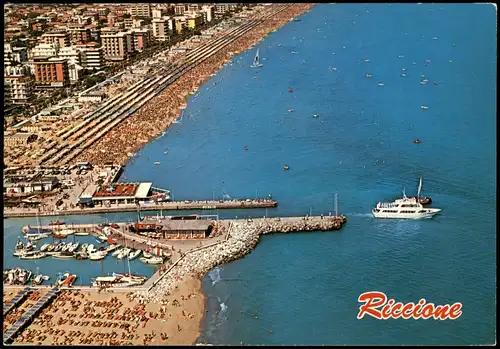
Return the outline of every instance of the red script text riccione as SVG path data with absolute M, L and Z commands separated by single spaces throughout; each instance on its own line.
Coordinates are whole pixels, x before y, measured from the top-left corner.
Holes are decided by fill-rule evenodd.
M 388 299 L 384 292 L 370 291 L 359 295 L 358 302 L 365 303 L 359 307 L 360 310 L 357 316 L 358 319 L 362 319 L 365 315 L 369 315 L 377 319 L 386 320 L 391 318 L 396 319 L 400 318 L 407 319 L 428 319 L 432 318 L 436 320 L 456 319 L 461 316 L 462 303 L 458 302 L 451 305 L 440 305 L 436 306 L 432 303 L 427 303 L 423 298 L 416 304 L 412 302 L 405 304 L 397 302 L 393 299 Z

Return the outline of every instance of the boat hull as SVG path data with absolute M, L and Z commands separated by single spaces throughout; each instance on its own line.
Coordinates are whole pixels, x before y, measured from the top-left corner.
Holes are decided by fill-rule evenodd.
M 431 218 L 441 211 L 441 209 L 426 209 L 425 212 L 419 213 L 400 213 L 382 212 L 380 211 L 378 212 L 374 209 L 373 208 L 372 213 L 375 218 L 390 219 L 429 219 Z

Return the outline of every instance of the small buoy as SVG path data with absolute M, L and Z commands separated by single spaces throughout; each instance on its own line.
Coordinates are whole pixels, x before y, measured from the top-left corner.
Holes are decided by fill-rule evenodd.
M 289 170 L 289 166 L 288 165 L 284 165 L 284 170 L 286 170 L 284 171 Z

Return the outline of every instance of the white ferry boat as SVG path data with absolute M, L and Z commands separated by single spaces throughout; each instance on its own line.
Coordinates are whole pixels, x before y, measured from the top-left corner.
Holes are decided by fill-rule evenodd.
M 385 203 L 379 202 L 376 207 L 372 209 L 372 214 L 377 218 L 407 219 L 417 219 L 432 218 L 436 214 L 441 211 L 441 209 L 435 208 L 426 208 L 415 198 L 407 198 L 403 190 L 403 198 L 390 203 Z

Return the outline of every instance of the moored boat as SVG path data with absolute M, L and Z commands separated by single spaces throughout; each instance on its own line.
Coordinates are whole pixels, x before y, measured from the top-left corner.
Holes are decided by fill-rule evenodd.
M 77 236 L 87 236 L 90 234 L 87 232 L 75 232 L 74 235 Z
M 141 250 L 137 250 L 133 251 L 133 250 L 129 252 L 128 257 L 129 260 L 132 260 L 138 257 L 142 252 Z
M 18 258 L 23 259 L 29 260 L 45 258 L 47 255 L 48 254 L 38 251 L 31 251 L 33 252 L 28 252 Z
M 155 265 L 158 264 L 162 264 L 163 262 L 163 258 L 159 257 L 155 257 L 147 258 L 142 257 L 141 256 L 140 261 L 147 264 L 151 264 Z

